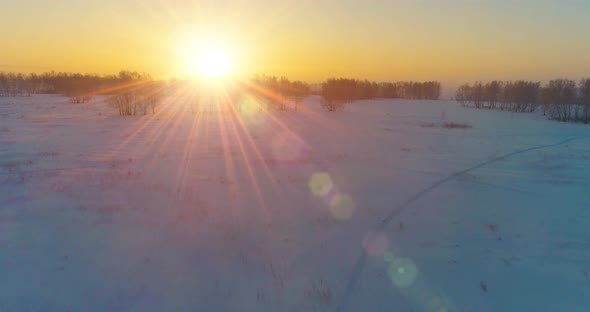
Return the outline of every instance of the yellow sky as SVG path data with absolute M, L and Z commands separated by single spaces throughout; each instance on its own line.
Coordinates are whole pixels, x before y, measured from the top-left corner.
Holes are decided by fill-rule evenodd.
M 218 1 L 112 0 L 95 1 L 63 0 L 22 0 L 3 4 L 0 13 L 0 71 L 39 72 L 51 70 L 102 73 L 115 73 L 122 69 L 144 71 L 161 78 L 178 77 L 186 74 L 186 45 L 190 40 L 219 42 L 235 57 L 237 75 L 248 76 L 258 73 L 281 75 L 311 81 L 319 81 L 332 76 L 342 76 L 380 80 L 419 80 L 434 79 L 452 83 L 477 79 L 546 79 L 565 76 L 575 78 L 590 76 L 590 44 L 586 32 L 590 27 L 590 2 L 581 0 L 524 0 L 518 1 L 486 0 L 375 0 L 371 1 L 301 0 L 276 1 L 266 0 Z

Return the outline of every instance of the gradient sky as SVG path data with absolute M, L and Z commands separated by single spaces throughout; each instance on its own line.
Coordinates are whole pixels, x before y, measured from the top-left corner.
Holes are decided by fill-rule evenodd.
M 271 0 L 214 1 L 162 0 L 21 0 L 17 1 L 3 0 L 0 10 L 0 71 L 39 72 L 51 70 L 102 73 L 115 73 L 122 69 L 145 71 L 157 77 L 166 78 L 185 75 L 186 64 L 180 56 L 188 38 L 205 38 L 222 41 L 235 56 L 239 74 L 245 76 L 260 73 L 279 75 L 310 81 L 319 81 L 332 76 L 343 76 L 376 80 L 416 80 L 437 79 L 449 84 L 478 79 L 531 79 L 543 81 L 554 77 L 569 77 L 575 79 L 590 75 L 590 0 L 386 0 L 382 1 L 320 0 L 275 1 Z

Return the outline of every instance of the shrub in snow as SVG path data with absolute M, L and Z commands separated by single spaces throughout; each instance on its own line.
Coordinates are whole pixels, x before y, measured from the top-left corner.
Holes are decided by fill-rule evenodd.
M 472 128 L 472 125 L 465 123 L 447 122 L 446 122 L 442 124 L 443 129 L 444 128 L 451 129 L 465 129 Z
M 436 124 L 432 122 L 428 122 L 430 123 L 425 123 L 421 124 L 421 127 L 426 128 L 435 128 L 436 126 Z
M 343 108 L 345 104 L 345 102 L 340 100 L 331 99 L 323 97 L 320 103 L 322 108 L 326 109 L 327 111 L 331 111 L 331 112 L 339 110 Z
M 340 109 L 344 107 L 345 103 L 354 101 L 356 98 L 355 94 L 356 90 L 356 80 L 350 79 L 329 79 L 322 84 L 322 90 L 321 92 L 322 98 L 320 103 L 323 108 L 329 111 L 335 111 Z
M 124 116 L 129 116 L 134 115 L 135 94 L 131 92 L 125 92 L 119 94 L 110 96 L 106 101 L 110 105 L 118 109 L 119 115 Z
M 320 305 L 325 306 L 330 305 L 332 301 L 333 295 L 331 289 L 327 283 L 321 279 L 313 281 L 308 285 L 304 288 L 304 293 L 307 298 L 313 302 Z
M 162 97 L 162 89 L 155 83 L 149 83 L 136 87 L 128 88 L 120 91 L 108 97 L 105 101 L 110 105 L 118 109 L 119 114 L 122 116 L 126 116 L 145 115 L 150 112 L 154 114 L 161 101 Z
M 70 96 L 69 99 L 70 103 L 75 104 L 88 103 L 91 99 L 92 98 L 91 95 L 78 95 L 76 96 Z
M 435 128 L 440 127 L 448 129 L 467 129 L 472 128 L 472 125 L 467 123 L 449 122 L 445 122 L 439 125 L 431 122 L 429 123 L 425 123 L 421 124 L 421 127 L 426 128 Z

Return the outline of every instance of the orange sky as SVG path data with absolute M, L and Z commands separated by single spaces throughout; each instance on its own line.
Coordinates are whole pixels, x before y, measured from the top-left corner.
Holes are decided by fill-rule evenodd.
M 3 4 L 0 13 L 0 71 L 39 72 L 51 70 L 102 73 L 115 73 L 122 69 L 144 71 L 161 78 L 181 77 L 187 74 L 186 49 L 190 40 L 219 42 L 234 56 L 237 75 L 246 77 L 258 73 L 281 75 L 309 81 L 319 81 L 331 76 L 343 76 L 376 80 L 440 80 L 449 84 L 476 79 L 525 79 L 543 80 L 564 76 L 576 79 L 590 74 L 590 42 L 586 32 L 590 27 L 590 2 L 582 0 L 523 0 L 517 1 L 487 0 L 399 0 L 379 1 L 294 0 L 282 1 L 260 0 L 224 1 L 104 0 L 100 1 L 22 0 Z

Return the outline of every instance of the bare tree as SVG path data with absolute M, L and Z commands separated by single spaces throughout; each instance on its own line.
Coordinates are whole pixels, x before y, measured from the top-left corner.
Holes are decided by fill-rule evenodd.
M 575 106 L 576 89 L 576 85 L 575 81 L 566 79 L 554 79 L 556 80 L 551 80 L 542 93 L 544 106 L 546 104 L 550 118 L 562 121 L 567 121 L 571 120 Z
M 585 124 L 590 122 L 590 78 L 585 78 L 580 81 L 579 85 L 580 97 L 580 101 L 582 108 L 582 120 Z

